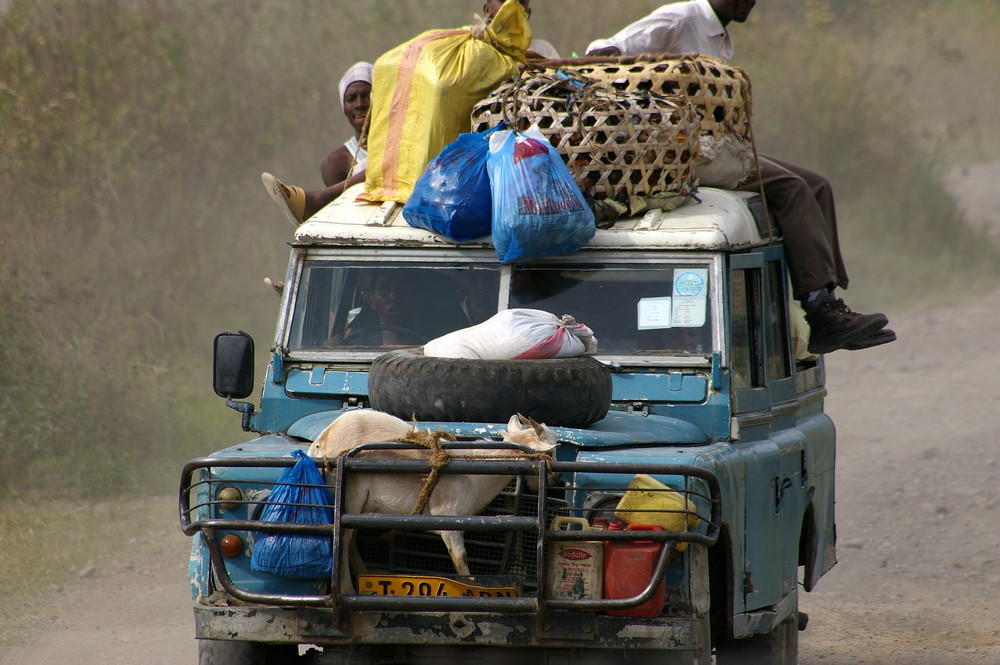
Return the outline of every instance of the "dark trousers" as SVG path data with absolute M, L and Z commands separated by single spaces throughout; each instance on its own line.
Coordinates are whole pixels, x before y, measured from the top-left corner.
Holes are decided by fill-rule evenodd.
M 769 156 L 759 155 L 760 169 L 738 188 L 744 191 L 760 192 L 762 183 L 768 209 L 783 237 L 794 297 L 801 301 L 809 292 L 822 288 L 848 287 L 848 277 L 840 251 L 833 194 L 829 181 L 819 174 Z

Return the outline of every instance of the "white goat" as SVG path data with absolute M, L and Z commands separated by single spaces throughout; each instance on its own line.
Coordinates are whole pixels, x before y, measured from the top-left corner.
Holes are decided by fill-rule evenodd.
M 348 411 L 332 423 L 316 440 L 310 450 L 310 455 L 317 457 L 342 455 L 361 443 L 394 440 L 427 440 L 429 432 L 419 430 L 399 419 L 373 410 Z M 363 473 L 348 474 L 344 497 L 343 513 L 360 513 L 409 514 L 417 504 L 425 485 L 424 478 L 414 475 Z M 475 515 L 480 513 L 514 477 L 508 475 L 442 474 L 421 512 L 433 515 Z M 510 418 L 502 440 L 523 445 L 536 452 L 549 455 L 556 446 L 556 436 L 547 426 L 516 414 Z M 470 575 L 463 531 L 435 531 L 444 541 L 458 575 Z M 355 569 L 363 570 L 363 562 L 352 550 L 354 531 L 345 529 L 343 533 L 342 564 L 347 574 L 342 576 L 342 593 L 353 593 L 353 582 L 349 564 L 353 564 Z M 360 454 L 365 458 L 390 459 L 428 459 L 431 453 L 430 449 L 371 451 Z M 524 455 L 519 451 L 494 449 L 454 449 L 454 454 L 466 457 L 514 457 Z
M 314 458 L 335 458 L 343 455 L 359 445 L 370 442 L 397 441 L 410 438 L 415 430 L 413 425 L 389 414 L 371 409 L 356 409 L 345 412 L 322 431 L 309 448 L 308 455 Z

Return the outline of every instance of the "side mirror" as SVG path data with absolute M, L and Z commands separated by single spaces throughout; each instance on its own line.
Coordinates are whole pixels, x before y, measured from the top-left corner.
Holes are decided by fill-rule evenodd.
M 213 388 L 217 395 L 228 399 L 244 399 L 252 393 L 254 380 L 254 346 L 252 336 L 242 331 L 234 333 L 228 332 L 218 334 L 214 340 Z

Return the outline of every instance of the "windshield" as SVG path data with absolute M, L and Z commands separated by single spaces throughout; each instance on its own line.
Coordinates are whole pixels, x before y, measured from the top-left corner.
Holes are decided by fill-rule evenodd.
M 610 264 L 540 267 L 513 267 L 509 307 L 525 307 L 544 310 L 560 316 L 568 314 L 590 327 L 598 339 L 598 354 L 619 355 L 706 354 L 712 350 L 712 320 L 710 308 L 708 264 L 663 264 L 655 266 L 618 265 Z
M 712 319 L 708 262 L 682 262 L 657 264 L 595 263 L 503 266 L 510 273 L 509 294 L 501 294 L 501 266 L 494 263 L 448 262 L 433 263 L 313 260 L 304 263 L 293 301 L 287 344 L 289 351 L 335 350 L 363 351 L 418 346 L 447 333 L 481 323 L 495 314 L 500 307 L 541 309 L 559 317 L 568 314 L 592 329 L 598 341 L 598 354 L 617 356 L 702 355 L 712 352 Z
M 327 350 L 343 348 L 387 348 L 420 345 L 443 334 L 479 323 L 496 313 L 499 289 L 499 265 L 474 266 L 470 264 L 441 264 L 416 266 L 411 263 L 310 261 L 304 265 L 295 297 L 288 342 L 289 350 Z

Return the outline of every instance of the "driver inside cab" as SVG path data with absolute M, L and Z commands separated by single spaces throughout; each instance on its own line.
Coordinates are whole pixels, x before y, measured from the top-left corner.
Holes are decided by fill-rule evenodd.
M 345 339 L 351 339 L 356 344 L 383 346 L 421 343 L 418 332 L 413 327 L 416 323 L 417 290 L 415 282 L 404 278 L 403 271 L 377 270 L 360 288 L 361 297 L 364 304 L 358 316 L 349 323 L 345 331 Z M 363 316 L 366 311 L 370 316 Z
M 381 269 L 365 272 L 359 281 L 359 290 L 362 307 L 355 317 L 347 323 L 342 340 L 333 340 L 347 346 L 410 346 L 421 345 L 433 338 L 470 324 L 459 306 L 459 297 L 453 285 L 442 279 L 431 270 L 407 269 Z

